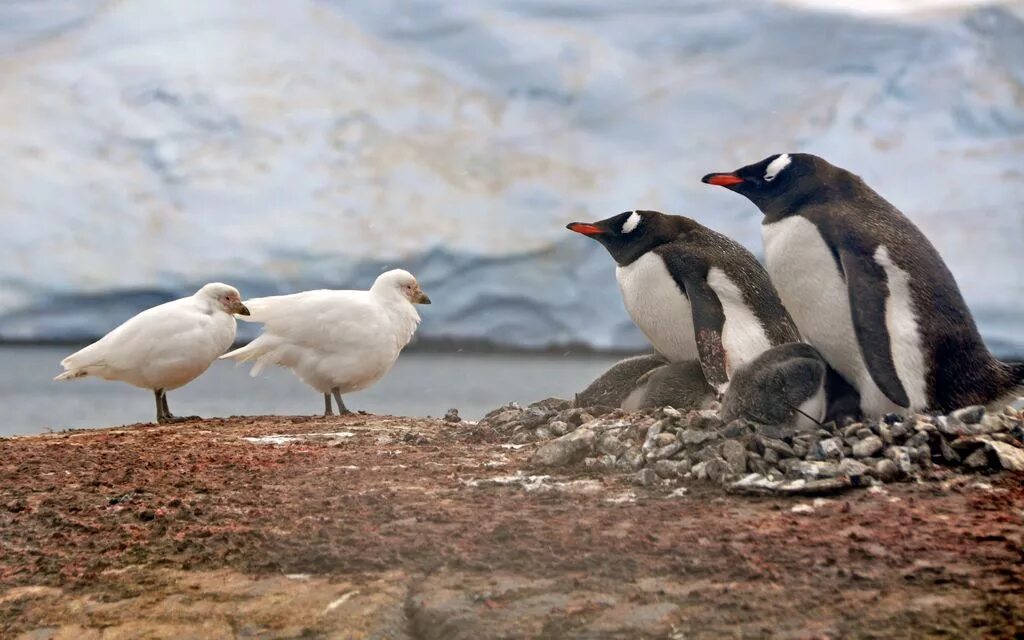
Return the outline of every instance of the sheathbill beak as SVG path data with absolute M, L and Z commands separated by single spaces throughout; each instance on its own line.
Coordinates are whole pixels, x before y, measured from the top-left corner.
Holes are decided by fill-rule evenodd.
M 702 179 L 703 183 L 726 187 L 730 187 L 744 182 L 744 180 L 732 173 L 713 173 L 705 175 Z
M 424 292 L 420 291 L 414 301 L 415 303 L 420 304 L 432 304 L 430 299 Z
M 239 315 L 248 316 L 250 315 L 250 310 L 240 301 L 236 301 L 238 302 L 233 303 L 231 309 L 230 308 L 231 313 Z

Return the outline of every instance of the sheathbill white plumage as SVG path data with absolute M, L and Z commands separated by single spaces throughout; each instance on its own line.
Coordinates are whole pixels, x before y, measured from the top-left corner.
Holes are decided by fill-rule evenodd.
M 233 343 L 236 332 L 235 314 L 247 315 L 248 311 L 235 288 L 221 283 L 209 283 L 191 296 L 162 304 L 137 314 L 94 343 L 66 357 L 61 363 L 65 370 L 54 380 L 65 380 L 89 376 L 118 381 L 154 391 L 158 423 L 167 423 L 176 419 L 169 411 L 165 392 L 184 386 L 202 374 Z
M 279 365 L 290 369 L 304 382 L 324 395 L 326 416 L 332 415 L 331 394 L 335 398 L 340 413 L 349 413 L 342 400 L 341 395 L 368 388 L 388 372 L 411 339 L 421 318 L 413 304 L 429 304 L 430 300 L 410 273 L 400 269 L 381 273 L 369 290 L 315 290 L 292 294 L 253 299 L 245 302 L 251 314 L 246 320 L 264 324 L 264 331 L 253 342 L 220 357 L 241 362 L 255 362 L 250 374 L 255 377 L 266 365 Z

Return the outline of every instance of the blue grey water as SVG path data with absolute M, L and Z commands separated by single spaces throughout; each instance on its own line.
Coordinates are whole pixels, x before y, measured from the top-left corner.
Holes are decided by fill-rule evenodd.
M 349 409 L 405 416 L 440 416 L 453 406 L 466 418 L 476 419 L 494 407 L 510 401 L 525 403 L 551 396 L 571 397 L 618 358 L 606 355 L 497 354 L 412 352 L 401 355 L 394 369 L 374 387 L 344 398 Z M 58 362 L 75 348 L 47 346 L 0 346 L 0 436 L 23 435 L 70 428 L 96 428 L 151 421 L 155 412 L 152 393 L 121 383 L 90 379 L 56 382 L 51 379 L 61 370 Z M 284 369 L 270 369 L 254 379 L 248 376 L 248 366 L 217 361 L 205 374 L 182 389 L 168 393 L 170 408 L 177 415 L 225 416 L 240 415 L 311 415 L 323 412 L 323 398 Z

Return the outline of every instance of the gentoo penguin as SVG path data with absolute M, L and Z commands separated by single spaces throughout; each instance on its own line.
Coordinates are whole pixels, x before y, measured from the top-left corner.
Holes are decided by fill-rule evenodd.
M 826 380 L 827 364 L 812 346 L 802 343 L 788 343 L 765 351 L 752 361 L 735 371 L 722 401 L 721 418 L 727 422 L 743 417 L 763 424 L 809 426 L 822 423 L 827 413 Z
M 750 199 L 764 214 L 762 228 L 767 266 L 771 279 L 804 338 L 860 393 L 862 411 L 869 417 L 900 410 L 950 410 L 973 404 L 988 404 L 1015 392 L 1024 378 L 1024 364 L 1003 364 L 988 352 L 950 271 L 937 252 L 915 225 L 857 176 L 811 154 L 777 154 L 729 173 L 706 174 L 702 182 L 725 187 Z
M 732 370 L 751 360 L 772 346 L 798 340 L 798 333 L 763 268 L 749 252 L 737 243 L 685 217 L 638 210 L 623 213 L 595 223 L 570 223 L 566 228 L 597 240 L 607 249 L 617 264 L 616 275 L 627 312 L 658 352 L 672 362 L 697 359 L 700 363 L 706 380 L 720 393 L 724 392 Z
M 716 400 L 717 392 L 706 382 L 700 362 L 695 359 L 686 361 L 669 363 L 651 370 L 642 376 L 637 382 L 637 386 L 621 403 L 621 408 L 628 411 L 668 406 L 684 411 L 711 408 Z
M 574 407 L 606 406 L 619 407 L 637 389 L 643 376 L 652 370 L 669 364 L 665 358 L 656 354 L 648 354 L 623 359 L 615 364 L 575 396 Z

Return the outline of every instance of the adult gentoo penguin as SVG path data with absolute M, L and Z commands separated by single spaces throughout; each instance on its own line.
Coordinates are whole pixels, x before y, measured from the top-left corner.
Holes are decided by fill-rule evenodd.
M 732 370 L 753 359 L 772 346 L 798 340 L 798 333 L 765 272 L 753 255 L 736 242 L 687 218 L 650 211 L 631 211 L 594 223 L 570 223 L 566 228 L 597 240 L 607 249 L 617 264 L 616 274 L 627 312 L 658 352 L 672 362 L 698 359 L 706 379 L 720 394 L 725 391 Z
M 762 228 L 768 273 L 804 338 L 859 391 L 863 413 L 874 416 L 901 409 L 949 411 L 966 405 L 991 403 L 1017 391 L 1024 376 L 1023 364 L 1005 364 L 995 359 L 986 348 L 953 277 L 933 246 L 910 220 L 855 175 L 811 154 L 778 154 L 732 172 L 707 174 L 701 181 L 728 188 L 750 199 L 764 214 Z

